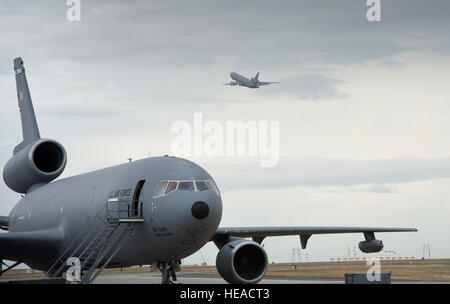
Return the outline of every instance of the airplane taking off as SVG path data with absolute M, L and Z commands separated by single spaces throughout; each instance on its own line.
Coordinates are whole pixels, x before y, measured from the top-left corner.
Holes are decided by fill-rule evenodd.
M 360 250 L 366 253 L 377 252 L 383 250 L 383 241 L 375 239 L 375 232 L 385 232 L 418 231 L 413 228 L 323 227 L 242 227 L 218 228 L 222 215 L 222 201 L 220 192 L 211 175 L 198 165 L 188 160 L 172 156 L 152 157 L 53 181 L 64 171 L 67 159 L 65 148 L 56 140 L 40 137 L 22 59 L 17 57 L 14 62 L 18 101 L 22 125 L 23 141 L 14 148 L 12 158 L 4 165 L 3 178 L 9 188 L 24 195 L 7 216 L 0 216 L 0 228 L 9 232 L 0 234 L 0 275 L 21 263 L 35 269 L 44 271 L 48 277 L 61 277 L 64 272 L 73 274 L 74 266 L 81 270 L 80 283 L 92 283 L 104 268 L 123 267 L 138 265 L 150 265 L 151 272 L 158 268 L 162 274 L 162 283 L 173 283 L 182 259 L 191 255 L 212 240 L 219 250 L 216 260 L 216 266 L 220 275 L 229 283 L 258 283 L 266 273 L 268 265 L 267 255 L 261 243 L 266 237 L 290 235 L 299 235 L 303 250 L 312 234 L 362 233 L 365 239 L 359 243 Z M 17 262 L 2 271 L 3 260 Z
M 260 86 L 279 83 L 280 82 L 262 82 L 258 80 L 259 75 L 259 71 L 253 78 L 249 79 L 235 72 L 230 72 L 230 77 L 235 81 L 232 81 L 228 83 L 222 84 L 224 85 L 237 86 L 235 85 L 243 86 L 251 88 L 259 88 Z

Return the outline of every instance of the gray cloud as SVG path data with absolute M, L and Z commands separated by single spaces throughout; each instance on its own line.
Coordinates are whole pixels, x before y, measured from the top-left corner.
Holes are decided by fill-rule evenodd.
M 273 85 L 267 92 L 258 92 L 261 94 L 286 93 L 294 95 L 297 99 L 325 100 L 328 99 L 333 99 L 346 97 L 347 95 L 339 91 L 338 85 L 345 83 L 343 81 L 315 74 L 308 74 L 306 75 L 301 75 L 280 79 L 280 84 Z M 264 81 L 264 77 L 260 80 Z
M 361 190 L 364 191 L 376 193 L 398 193 L 399 191 L 397 187 L 390 186 L 383 184 L 374 184 L 369 187 Z
M 379 63 L 379 65 L 385 68 L 392 70 L 404 68 L 406 66 L 408 66 L 404 63 L 399 61 L 393 60 L 387 60 Z
M 42 117 L 48 116 L 52 117 L 63 118 L 71 117 L 84 118 L 92 119 L 90 118 L 100 118 L 113 117 L 122 115 L 126 115 L 130 113 L 130 109 L 120 109 L 108 107 L 102 107 L 94 106 L 96 107 L 91 107 L 76 105 L 54 105 L 56 106 L 42 107 L 40 113 Z
M 341 1 L 324 4 L 314 1 L 197 1 L 154 1 L 150 2 L 134 1 L 93 1 L 83 2 L 82 23 L 70 23 L 65 20 L 67 7 L 64 2 L 42 1 L 37 5 L 25 1 L 20 7 L 3 2 L 1 24 L 3 28 L 17 19 L 21 20 L 21 29 L 9 27 L 8 38 L 0 42 L 2 49 L 11 43 L 17 46 L 16 50 L 46 61 L 50 60 L 67 59 L 78 62 L 104 63 L 114 61 L 131 65 L 139 63 L 143 67 L 166 65 L 177 66 L 208 65 L 218 62 L 220 57 L 232 58 L 238 68 L 249 68 L 274 69 L 278 67 L 305 68 L 305 63 L 316 62 L 338 64 L 347 64 L 391 56 L 418 47 L 407 42 L 419 35 L 431 34 L 431 28 L 420 26 L 425 22 L 448 24 L 448 18 L 441 12 L 431 12 L 428 6 L 419 1 L 383 2 L 384 23 L 376 24 L 369 23 L 365 18 L 367 7 L 364 1 Z M 415 11 L 417 7 L 424 8 L 424 15 L 412 14 L 418 18 L 407 19 L 405 11 Z M 10 60 L 11 53 L 7 52 L 0 57 L 1 61 Z M 29 43 L 34 43 L 32 53 L 24 46 Z M 448 8 L 447 4 L 439 2 L 442 8 Z M 429 39 L 432 45 L 439 45 L 433 39 Z
M 412 50 L 424 49 L 445 50 L 443 36 L 450 23 L 444 11 L 450 4 L 443 1 L 434 1 L 432 5 L 417 1 L 382 2 L 383 23 L 370 23 L 365 18 L 367 7 L 364 1 L 338 1 L 326 3 L 315 1 L 210 1 L 202 0 L 142 2 L 144 1 L 83 1 L 81 23 L 68 23 L 65 18 L 67 9 L 65 2 L 41 1 L 37 4 L 26 1 L 5 1 L 0 4 L 0 28 L 9 30 L 2 32 L 0 60 L 0 74 L 12 76 L 11 62 L 14 57 L 22 55 L 29 70 L 55 80 L 55 94 L 60 90 L 64 93 L 76 90 L 84 90 L 90 85 L 95 85 L 100 92 L 109 92 L 112 100 L 132 99 L 143 103 L 142 91 L 150 92 L 165 101 L 174 101 L 174 93 L 191 101 L 210 99 L 200 94 L 192 94 L 192 87 L 208 81 L 219 84 L 227 80 L 229 71 L 260 71 L 264 75 L 274 75 L 284 83 L 273 91 L 292 94 L 299 98 L 324 99 L 344 97 L 337 87 L 341 81 L 330 76 L 328 72 L 343 66 L 377 60 L 387 68 L 400 67 L 391 57 Z M 204 79 L 217 71 L 223 74 L 222 78 Z M 9 26 L 20 20 L 20 26 Z M 199 74 L 192 78 L 194 68 Z M 107 87 L 110 82 L 116 86 Z M 128 92 L 125 98 L 122 92 Z
M 384 184 L 370 184 L 372 185 L 356 186 L 344 187 L 340 187 L 340 189 L 328 190 L 321 191 L 321 193 L 375 193 L 384 194 L 399 193 L 399 191 L 397 187 Z
M 245 165 L 228 163 L 224 165 L 214 164 L 214 174 L 222 190 L 279 188 L 301 186 L 313 187 L 328 186 L 347 186 L 367 184 L 374 184 L 364 189 L 358 189 L 368 192 L 388 193 L 396 190 L 382 185 L 392 183 L 401 183 L 446 178 L 450 178 L 450 158 L 443 158 L 429 159 L 414 157 L 399 157 L 388 159 L 359 160 L 355 159 L 323 159 L 305 158 L 299 159 L 281 158 L 279 166 L 271 168 L 262 168 L 254 163 Z

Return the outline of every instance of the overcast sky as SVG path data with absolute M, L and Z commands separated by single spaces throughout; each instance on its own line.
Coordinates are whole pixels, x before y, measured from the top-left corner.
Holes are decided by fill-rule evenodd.
M 218 1 L 187 0 L 173 1 L 82 1 L 81 22 L 67 22 L 65 1 L 7 1 L 0 2 L 0 167 L 12 156 L 12 148 L 22 140 L 12 61 L 16 56 L 23 56 L 41 135 L 59 140 L 69 153 L 64 177 L 125 162 L 128 157 L 140 158 L 171 153 L 171 125 L 178 120 L 192 121 L 194 112 L 202 112 L 204 121 L 280 121 L 280 158 L 278 167 L 261 168 L 257 157 L 191 157 L 214 177 L 222 192 L 224 210 L 221 226 L 360 226 L 417 227 L 418 233 L 379 234 L 386 247 L 402 256 L 422 256 L 422 243 L 430 243 L 432 257 L 450 257 L 450 138 L 450 93 L 448 83 L 450 67 L 450 3 L 446 1 L 381 1 L 381 22 L 368 22 L 366 0 Z M 347 256 L 347 247 L 356 247 L 363 235 L 312 236 L 307 250 L 310 260 L 326 260 L 332 257 Z M 299 247 L 298 237 L 269 238 L 264 242 L 270 260 L 290 262 L 293 247 Z M 249 77 L 259 72 L 261 81 L 278 81 L 282 83 L 255 90 L 225 86 L 232 70 Z M 0 183 L 0 214 L 7 215 L 20 197 Z M 210 243 L 201 252 L 209 263 L 214 262 L 217 251 Z M 203 259 L 198 252 L 185 262 L 200 263 Z

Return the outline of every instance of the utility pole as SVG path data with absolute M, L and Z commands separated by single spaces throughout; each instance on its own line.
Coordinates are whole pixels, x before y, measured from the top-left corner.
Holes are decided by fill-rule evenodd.
M 429 259 L 431 259 L 431 256 L 430 245 L 428 242 L 427 245 Z

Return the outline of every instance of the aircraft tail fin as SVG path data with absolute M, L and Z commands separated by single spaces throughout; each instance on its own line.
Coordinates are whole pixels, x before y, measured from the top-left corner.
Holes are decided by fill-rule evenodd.
M 259 74 L 259 72 L 257 72 L 254 78 L 256 81 L 260 81 L 258 80 Z
M 26 77 L 22 57 L 14 58 L 14 67 L 15 73 L 18 102 L 21 118 L 23 137 L 23 141 L 18 145 L 14 149 L 14 155 L 26 146 L 33 141 L 40 138 L 40 135 L 34 111 L 30 93 Z
M 259 79 L 258 81 L 259 73 L 258 71 L 255 76 L 251 78 L 251 80 L 254 84 L 258 85 L 256 84 L 259 84 Z

